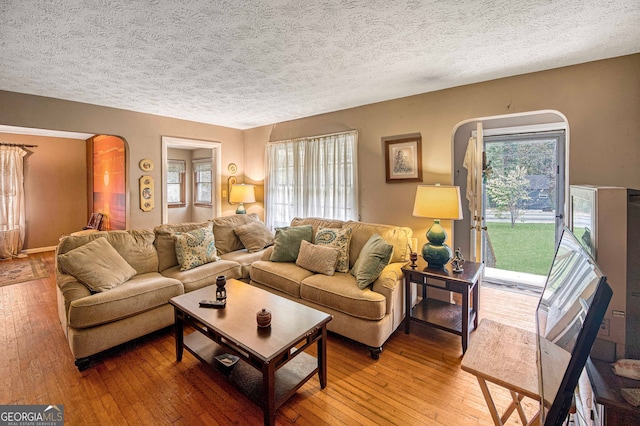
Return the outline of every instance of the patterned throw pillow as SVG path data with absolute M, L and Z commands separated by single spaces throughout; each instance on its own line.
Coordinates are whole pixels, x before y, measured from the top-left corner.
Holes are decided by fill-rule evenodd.
M 211 227 L 205 227 L 186 232 L 175 232 L 175 238 L 176 256 L 179 263 L 181 271 L 185 271 L 201 265 L 219 260 L 217 254 L 213 232 Z
M 330 276 L 334 274 L 336 262 L 338 255 L 338 250 L 332 247 L 316 245 L 304 240 L 301 243 L 299 253 L 295 263 L 299 266 L 310 271 L 319 273 Z
M 352 230 L 351 228 L 319 228 L 315 237 L 315 244 L 320 245 L 328 246 L 336 248 L 339 252 L 335 270 L 338 272 L 349 272 L 349 247 L 351 238 Z

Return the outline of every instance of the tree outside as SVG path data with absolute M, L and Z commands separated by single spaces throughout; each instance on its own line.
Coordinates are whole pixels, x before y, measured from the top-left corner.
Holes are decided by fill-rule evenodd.
M 526 206 L 526 201 L 530 199 L 528 193 L 529 181 L 526 177 L 527 173 L 524 167 L 517 166 L 513 169 L 507 171 L 502 174 L 496 175 L 489 179 L 486 187 L 487 193 L 491 201 L 495 206 L 498 212 L 508 212 L 510 215 L 512 229 L 515 225 L 516 221 L 523 213 Z

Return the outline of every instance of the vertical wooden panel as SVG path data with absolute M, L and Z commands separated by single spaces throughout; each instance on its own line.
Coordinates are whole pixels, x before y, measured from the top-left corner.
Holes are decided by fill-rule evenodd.
M 118 229 L 126 229 L 126 194 L 125 149 L 124 141 L 120 137 L 105 135 L 99 135 L 92 138 L 92 163 L 93 167 L 92 178 L 92 184 L 93 192 L 91 197 L 93 205 L 93 211 L 103 213 L 105 217 L 102 228 L 103 230 Z

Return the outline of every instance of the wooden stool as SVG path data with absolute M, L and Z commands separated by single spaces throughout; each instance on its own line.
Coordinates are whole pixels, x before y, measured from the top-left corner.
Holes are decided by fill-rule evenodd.
M 462 360 L 461 366 L 463 370 L 476 376 L 495 425 L 503 425 L 513 412 L 517 411 L 523 425 L 530 425 L 539 420 L 539 410 L 529 422 L 520 403 L 525 396 L 540 402 L 536 356 L 536 334 L 522 329 L 492 321 L 484 318 L 472 336 L 471 343 Z M 512 401 L 503 414 L 500 415 L 487 386 L 488 381 L 506 389 L 511 393 Z

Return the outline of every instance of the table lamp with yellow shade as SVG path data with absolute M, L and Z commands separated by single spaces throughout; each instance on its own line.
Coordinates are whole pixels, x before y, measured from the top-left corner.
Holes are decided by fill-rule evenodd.
M 462 219 L 462 212 L 459 186 L 419 185 L 417 188 L 413 212 L 413 216 L 430 218 L 434 219 L 434 223 L 429 229 L 426 234 L 427 242 L 422 249 L 422 255 L 430 268 L 442 269 L 451 260 L 452 254 L 452 250 L 446 243 L 447 233 L 441 225 L 439 220 L 458 220 Z
M 240 203 L 236 211 L 236 214 L 246 214 L 246 210 L 243 203 L 251 203 L 255 202 L 255 190 L 254 185 L 234 184 L 231 188 L 229 196 L 229 203 Z

